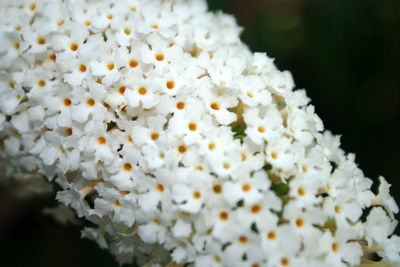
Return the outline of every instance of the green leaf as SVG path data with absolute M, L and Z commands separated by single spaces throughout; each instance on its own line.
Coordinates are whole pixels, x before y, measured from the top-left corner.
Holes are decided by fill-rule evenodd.
M 127 233 L 129 230 L 131 228 L 125 225 L 122 224 L 118 226 L 118 232 L 126 234 L 124 233 Z
M 106 129 L 107 132 L 111 130 L 118 125 L 117 124 L 117 123 L 113 121 L 111 121 L 107 123 L 107 131 Z
M 240 199 L 242 200 L 239 200 L 236 204 L 237 207 L 243 207 L 244 203 L 244 199 Z
M 282 101 L 279 101 L 277 102 L 278 110 L 280 110 L 286 107 L 286 103 L 283 99 Z
M 264 170 L 267 171 L 271 170 L 272 169 L 272 165 L 268 163 L 266 163 L 263 167 Z
M 247 136 L 246 135 L 245 131 L 247 127 L 246 123 L 244 122 L 236 122 L 232 124 L 231 125 L 231 129 L 233 133 L 234 131 L 234 138 L 236 139 L 240 139 L 238 140 L 243 141 L 243 138 Z
M 105 232 L 104 235 L 104 237 L 108 247 L 110 247 L 114 241 L 112 237 L 109 233 Z
M 271 190 L 274 191 L 277 196 L 281 197 L 287 195 L 289 192 L 289 184 L 287 183 L 280 182 L 276 182 L 271 184 Z
M 221 250 L 223 251 L 229 246 L 233 243 L 229 242 L 226 242 L 228 243 L 223 244 Z
M 256 223 L 254 221 L 251 225 L 250 229 L 255 233 L 259 233 L 259 231 Z

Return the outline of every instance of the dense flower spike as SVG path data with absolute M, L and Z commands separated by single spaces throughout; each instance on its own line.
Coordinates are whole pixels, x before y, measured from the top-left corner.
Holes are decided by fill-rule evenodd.
M 77 216 L 93 222 L 98 228 L 85 228 L 82 235 L 97 241 L 100 246 L 109 249 L 120 262 L 131 262 L 135 256 L 140 265 L 153 266 L 181 264 L 192 266 L 266 266 L 273 267 L 366 266 L 374 262 L 367 259 L 369 253 L 377 253 L 382 259 L 371 266 L 400 266 L 400 238 L 393 233 L 397 223 L 393 214 L 398 212 L 398 207 L 389 193 L 389 184 L 381 176 L 379 192 L 371 192 L 372 181 L 364 175 L 354 162 L 354 155 L 344 153 L 339 147 L 339 138 L 323 130 L 323 126 L 303 90 L 295 90 L 290 72 L 279 71 L 265 53 L 252 53 L 239 39 L 240 29 L 232 16 L 208 12 L 204 0 L 69 0 L 65 1 L 45 0 L 22 1 L 2 0 L 0 4 L 0 160 L 3 171 L 34 191 L 48 191 L 51 184 L 56 182 L 62 189 L 57 194 L 58 201 L 75 210 Z M 65 222 L 63 208 L 53 212 Z

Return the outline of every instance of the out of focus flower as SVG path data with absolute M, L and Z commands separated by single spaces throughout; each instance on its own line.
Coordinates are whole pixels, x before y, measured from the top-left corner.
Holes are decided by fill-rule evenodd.
M 241 30 L 232 16 L 208 12 L 204 0 L 179 0 L 23 1 L 3 0 L 0 5 L 0 152 L 2 171 L 20 181 L 28 181 L 34 191 L 47 191 L 50 183 L 58 183 L 57 199 L 66 207 L 47 211 L 63 222 L 71 220 L 69 207 L 73 209 L 78 217 L 93 223 L 94 227 L 83 229 L 82 236 L 95 240 L 103 248 L 109 249 L 121 263 L 137 260 L 140 265 L 188 264 L 192 266 L 282 266 L 357 266 L 364 261 L 365 252 L 371 250 L 383 258 L 373 266 L 400 264 L 400 238 L 392 234 L 397 223 L 393 214 L 398 212 L 398 206 L 389 193 L 389 184 L 381 176 L 378 194 L 371 192 L 372 180 L 365 177 L 354 162 L 354 155 L 346 155 L 339 147 L 339 138 L 323 130 L 323 125 L 303 90 L 295 90 L 291 74 L 287 71 L 280 72 L 265 53 L 252 54 L 239 37 Z

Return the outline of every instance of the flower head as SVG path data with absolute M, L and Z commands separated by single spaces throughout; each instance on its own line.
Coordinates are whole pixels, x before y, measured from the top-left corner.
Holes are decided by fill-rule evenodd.
M 170 262 L 200 266 L 358 266 L 367 248 L 378 247 L 376 252 L 385 260 L 394 264 L 399 263 L 399 238 L 392 233 L 396 224 L 393 215 L 399 208 L 389 193 L 389 184 L 381 177 L 378 195 L 371 191 L 372 181 L 365 177 L 355 164 L 353 154 L 346 155 L 339 147 L 339 138 L 323 130 L 323 126 L 304 90 L 295 90 L 291 73 L 279 71 L 269 57 L 262 53 L 252 54 L 239 38 L 241 30 L 231 16 L 207 12 L 204 0 L 142 0 L 60 1 L 40 0 L 18 4 L 12 0 L 3 0 L 0 5 L 0 114 L 1 164 L 6 173 L 24 181 L 30 180 L 35 189 L 48 190 L 48 181 L 55 179 L 62 189 L 57 194 L 58 200 L 75 211 L 78 216 L 97 224 L 98 228 L 85 228 L 82 235 L 93 239 L 116 255 L 121 263 L 138 258 L 141 265 L 155 263 L 164 265 Z

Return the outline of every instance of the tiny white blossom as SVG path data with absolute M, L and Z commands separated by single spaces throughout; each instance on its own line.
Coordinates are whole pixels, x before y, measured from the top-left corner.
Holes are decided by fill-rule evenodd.
M 55 1 L 47 0 L 25 1 L 3 0 L 0 4 L 0 166 L 4 174 L 17 180 L 29 192 L 49 192 L 54 180 L 59 187 L 56 197 L 66 209 L 47 210 L 63 222 L 70 220 L 70 209 L 82 220 L 90 221 L 93 226 L 84 228 L 81 236 L 93 240 L 111 252 L 121 264 L 136 261 L 139 266 L 197 266 L 342 267 L 359 266 L 367 250 L 373 250 L 382 258 L 382 262 L 397 266 L 400 261 L 400 238 L 393 234 L 397 225 L 394 215 L 399 209 L 389 190 L 390 186 L 382 176 L 377 195 L 371 191 L 373 182 L 357 167 L 354 154 L 346 154 L 340 147 L 340 138 L 325 130 L 304 90 L 296 90 L 290 71 L 279 71 L 271 58 L 264 53 L 252 53 L 240 39 L 241 29 L 232 16 L 208 12 L 205 0 L 146 0 Z

